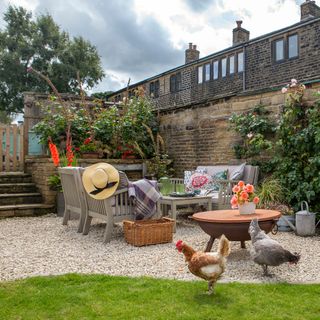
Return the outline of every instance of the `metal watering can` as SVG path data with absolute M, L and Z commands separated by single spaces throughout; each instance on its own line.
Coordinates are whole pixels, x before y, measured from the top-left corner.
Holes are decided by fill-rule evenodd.
M 311 236 L 315 234 L 315 213 L 313 213 L 309 212 L 309 207 L 307 202 L 302 200 L 301 205 L 301 211 L 296 212 L 296 234 L 300 236 Z M 306 210 L 304 210 L 303 206 L 305 203 Z

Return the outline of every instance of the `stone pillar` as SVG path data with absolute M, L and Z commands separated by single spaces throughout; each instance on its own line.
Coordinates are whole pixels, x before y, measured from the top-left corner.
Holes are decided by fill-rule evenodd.
M 300 9 L 301 7 L 301 21 L 304 20 L 312 19 L 318 17 L 320 17 L 320 7 L 316 5 L 315 1 L 311 0 L 306 0 L 305 2 L 301 4 Z
M 233 46 L 237 45 L 244 42 L 247 42 L 249 39 L 250 32 L 247 30 L 241 27 L 242 21 L 236 21 L 237 25 L 237 27 L 233 29 Z
M 195 61 L 199 59 L 200 52 L 197 50 L 197 46 L 192 44 L 193 43 L 189 43 L 189 48 L 185 50 L 185 62 L 186 64 L 190 62 Z

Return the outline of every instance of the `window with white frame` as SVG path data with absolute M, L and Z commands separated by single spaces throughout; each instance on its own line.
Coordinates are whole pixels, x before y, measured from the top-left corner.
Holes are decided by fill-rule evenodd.
M 275 53 L 274 51 L 274 53 L 275 61 L 279 61 L 284 60 L 284 40 L 282 39 L 275 41 L 274 46 Z
M 207 65 L 206 63 L 204 68 L 205 72 L 205 81 L 209 81 L 211 77 L 210 76 L 210 68 L 211 70 L 210 66 L 211 66 L 209 62 Z
M 243 52 L 239 52 L 237 56 L 237 65 L 238 73 L 243 72 L 244 70 L 244 54 Z
M 218 79 L 219 75 L 219 61 L 214 61 L 213 66 L 213 77 L 214 81 L 216 79 Z
M 294 58 L 298 56 L 298 35 L 296 34 L 288 37 L 288 58 Z
M 198 84 L 204 83 L 203 82 L 203 66 L 198 66 Z
M 234 56 L 230 56 L 229 59 L 229 73 L 232 74 L 235 72 L 235 58 Z
M 227 59 L 225 58 L 224 57 L 221 61 L 221 75 L 222 77 L 226 77 L 227 65 Z

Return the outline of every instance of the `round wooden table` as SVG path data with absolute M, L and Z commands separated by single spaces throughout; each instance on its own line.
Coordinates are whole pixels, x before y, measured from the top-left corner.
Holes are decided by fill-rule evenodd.
M 240 215 L 238 209 L 234 210 L 221 210 L 202 212 L 193 214 L 193 219 L 197 221 L 202 230 L 207 233 L 210 237 L 205 250 L 208 253 L 211 249 L 215 238 L 219 238 L 223 233 L 230 241 L 241 241 L 241 248 L 245 248 L 245 241 L 249 240 L 251 239 L 248 231 L 249 226 L 252 219 L 256 218 L 258 219 L 260 228 L 267 233 L 271 231 L 275 225 L 281 214 L 279 211 L 260 209 L 256 209 L 254 214 L 244 215 Z

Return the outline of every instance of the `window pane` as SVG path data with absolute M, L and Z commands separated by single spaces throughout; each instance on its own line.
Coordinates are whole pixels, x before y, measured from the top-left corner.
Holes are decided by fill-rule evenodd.
M 175 92 L 175 84 L 176 80 L 175 79 L 175 75 L 172 75 L 170 78 L 170 92 Z
M 199 66 L 198 69 L 198 82 L 199 84 L 203 82 L 203 66 Z
M 232 74 L 234 73 L 234 63 L 235 59 L 234 61 L 234 56 L 231 56 L 229 59 L 229 73 Z
M 218 79 L 219 75 L 219 62 L 217 61 L 215 61 L 213 65 L 213 79 Z
M 279 40 L 275 42 L 275 57 L 276 61 L 283 60 L 284 58 L 284 42 L 283 40 Z
M 176 74 L 176 91 L 179 91 L 181 88 L 181 74 L 180 72 Z
M 289 36 L 288 40 L 289 58 L 297 57 L 298 55 L 298 36 L 296 35 L 292 35 L 294 36 Z
M 225 58 L 221 60 L 222 66 L 221 64 L 222 73 L 222 77 L 225 77 L 226 75 L 226 73 L 227 59 Z
M 210 64 L 206 64 L 205 67 L 205 81 L 209 81 L 210 79 Z
M 156 98 L 159 97 L 159 92 L 160 84 L 159 86 L 159 81 L 158 79 L 155 83 L 154 93 L 154 97 Z
M 244 70 L 244 56 L 243 52 L 239 52 L 241 53 L 238 53 L 238 72 L 243 72 Z

